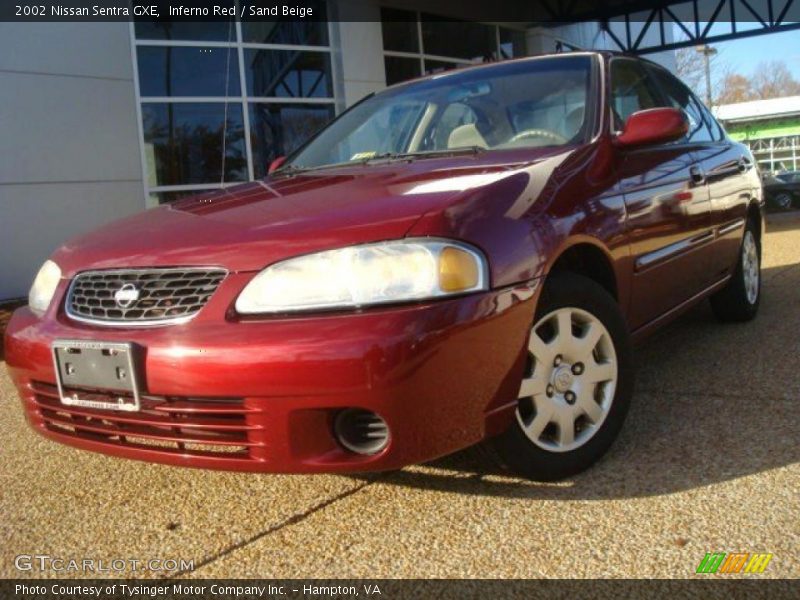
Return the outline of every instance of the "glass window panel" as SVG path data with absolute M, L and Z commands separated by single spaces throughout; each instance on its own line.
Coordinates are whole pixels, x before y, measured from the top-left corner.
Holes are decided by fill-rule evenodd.
M 655 83 L 640 64 L 631 60 L 616 59 L 611 62 L 611 84 L 612 106 L 615 129 L 621 130 L 628 117 L 633 113 L 642 110 L 656 107 L 662 104 L 659 91 Z
M 503 28 L 499 28 L 500 48 L 501 59 L 505 59 L 526 56 L 527 54 L 527 49 L 525 36 L 525 32 Z
M 697 142 L 713 140 L 713 136 L 707 124 L 702 111 L 686 86 L 671 74 L 661 68 L 650 68 L 660 85 L 670 106 L 682 109 L 687 115 L 689 122 L 689 130 L 683 141 Z
M 381 19 L 384 50 L 410 52 L 419 52 L 419 34 L 417 28 L 417 23 L 415 13 L 408 11 L 393 9 L 381 8 Z
M 464 65 L 456 63 L 444 62 L 445 61 L 427 60 L 427 58 L 424 62 L 425 66 L 425 74 L 432 74 L 441 72 L 457 68 Z
M 249 95 L 264 97 L 329 98 L 333 96 L 330 62 L 330 54 L 326 52 L 277 50 L 264 50 L 246 49 L 244 56 L 248 91 Z
M 142 111 L 145 151 L 148 175 L 148 184 L 152 186 L 219 183 L 222 175 L 223 126 L 225 119 L 225 103 L 146 103 L 142 104 Z M 247 177 L 246 160 L 241 103 L 228 103 L 225 140 L 224 181 L 244 181 Z
M 193 41 L 235 41 L 236 37 L 235 26 L 228 21 L 189 22 L 175 21 L 156 21 L 143 20 L 135 22 L 135 30 L 136 38 L 142 40 L 170 40 Z
M 423 52 L 427 54 L 481 61 L 489 61 L 496 54 L 497 46 L 495 30 L 493 26 L 473 22 L 443 21 L 429 15 L 422 14 L 422 38 Z
M 328 46 L 328 26 L 326 20 L 326 2 L 313 0 L 305 2 L 304 6 L 312 9 L 312 15 L 315 19 L 319 16 L 321 20 L 292 20 L 286 19 L 242 21 L 242 36 L 244 42 L 253 43 Z M 249 8 L 245 6 L 245 16 L 249 15 Z M 258 6 L 264 6 L 262 1 Z
M 140 92 L 142 96 L 239 96 L 239 87 L 238 53 L 235 47 L 218 48 L 200 47 L 180 47 L 142 46 L 137 49 Z M 226 59 L 228 64 L 227 78 L 228 84 L 226 94 Z
M 333 105 L 316 105 L 251 103 L 250 108 L 250 126 L 253 155 L 254 173 L 256 178 L 263 178 L 266 174 L 269 163 L 279 156 L 288 155 L 336 116 Z
M 419 58 L 413 58 L 389 56 L 384 57 L 386 80 L 387 86 L 417 77 L 421 76 L 421 67 Z

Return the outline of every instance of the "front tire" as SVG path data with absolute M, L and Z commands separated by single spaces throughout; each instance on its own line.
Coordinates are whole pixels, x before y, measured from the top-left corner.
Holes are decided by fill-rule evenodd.
M 633 388 L 633 374 L 630 339 L 626 324 L 615 300 L 597 283 L 585 277 L 568 273 L 556 273 L 546 282 L 529 337 L 526 371 L 521 382 L 516 418 L 507 431 L 491 441 L 501 461 L 518 473 L 533 480 L 548 481 L 563 479 L 585 470 L 605 454 L 619 433 L 627 413 Z
M 710 301 L 714 314 L 722 322 L 742 322 L 752 320 L 757 314 L 761 296 L 761 272 L 760 267 L 761 249 L 756 236 L 756 226 L 752 220 L 748 220 L 742 242 L 736 267 L 731 279 L 725 288 L 711 296 Z

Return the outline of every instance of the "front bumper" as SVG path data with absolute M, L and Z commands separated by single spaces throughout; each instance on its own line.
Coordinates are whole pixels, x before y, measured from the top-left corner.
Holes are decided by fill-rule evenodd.
M 194 320 L 182 325 L 147 328 L 105 328 L 71 322 L 59 308 L 52 308 L 41 320 L 24 307 L 14 314 L 5 335 L 6 361 L 31 426 L 44 436 L 70 445 L 111 455 L 184 466 L 267 472 L 349 472 L 392 469 L 436 458 L 474 443 L 505 428 L 512 418 L 524 360 L 524 347 L 537 296 L 535 286 L 529 285 L 435 302 L 350 313 L 239 321 L 230 311 L 223 286 Z M 142 379 L 150 412 L 134 413 L 63 407 L 57 398 L 51 348 L 54 339 L 130 341 L 143 348 Z M 377 455 L 361 456 L 341 448 L 331 432 L 335 413 L 349 406 L 367 409 L 382 415 L 391 432 L 390 443 Z M 243 275 L 231 274 L 223 284 L 227 291 L 241 288 Z M 55 298 L 63 297 L 65 281 Z

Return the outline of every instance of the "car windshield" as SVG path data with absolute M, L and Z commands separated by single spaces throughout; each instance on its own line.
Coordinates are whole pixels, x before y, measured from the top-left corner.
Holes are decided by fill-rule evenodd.
M 590 55 L 571 55 L 539 58 L 444 74 L 433 78 L 392 88 L 367 99 L 337 119 L 287 162 L 284 168 L 305 169 L 345 163 L 368 162 L 374 159 L 445 154 L 467 151 L 474 152 L 526 147 L 563 146 L 581 143 L 589 136 L 592 125 L 587 118 L 592 64 Z

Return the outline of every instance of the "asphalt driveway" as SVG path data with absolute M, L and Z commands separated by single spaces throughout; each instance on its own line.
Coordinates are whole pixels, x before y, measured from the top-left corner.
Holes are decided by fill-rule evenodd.
M 708 551 L 769 552 L 775 556 L 761 577 L 800 578 L 800 432 L 797 417 L 800 406 L 800 216 L 772 219 L 765 244 L 763 301 L 759 319 L 746 325 L 718 325 L 704 304 L 636 350 L 639 372 L 635 401 L 622 436 L 605 460 L 587 473 L 560 484 L 533 484 L 497 470 L 479 451 L 469 450 L 433 463 L 371 477 L 254 475 L 183 469 L 110 458 L 65 447 L 38 437 L 27 428 L 4 367 L 0 369 L 0 574 L 3 578 L 38 575 L 14 570 L 15 555 L 40 554 L 68 558 L 194 559 L 195 570 L 185 576 L 210 577 L 688 577 Z

